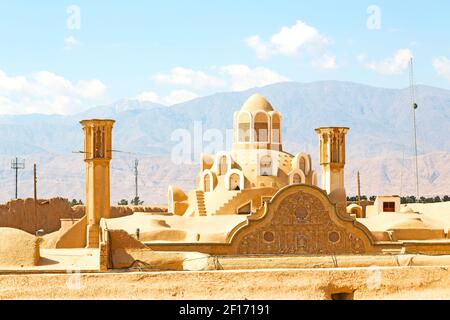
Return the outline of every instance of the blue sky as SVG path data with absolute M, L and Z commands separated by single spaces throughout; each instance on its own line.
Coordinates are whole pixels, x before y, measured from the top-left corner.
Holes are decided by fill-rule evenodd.
M 408 85 L 407 61 L 410 55 L 414 55 L 417 83 L 450 89 L 450 3 L 446 1 L 264 1 L 215 1 L 211 0 L 141 1 L 10 1 L 0 0 L 0 114 L 43 113 L 74 113 L 95 105 L 107 103 L 123 98 L 136 98 L 168 105 L 196 97 L 223 91 L 239 90 L 286 80 L 305 82 L 321 80 L 342 80 L 386 87 L 400 88 Z

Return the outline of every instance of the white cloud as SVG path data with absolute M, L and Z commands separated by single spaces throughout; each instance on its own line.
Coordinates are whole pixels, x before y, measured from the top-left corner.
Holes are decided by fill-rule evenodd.
M 1 70 L 0 71 L 0 93 L 4 92 L 8 92 L 19 91 L 26 87 L 27 83 L 27 79 L 25 77 L 21 76 L 9 77 L 6 73 Z
M 261 59 L 265 59 L 271 55 L 271 49 L 270 49 L 268 44 L 262 42 L 259 36 L 252 36 L 246 39 L 246 41 L 247 45 L 251 48 L 255 50 L 257 57 Z
M 100 101 L 103 97 L 106 91 L 106 86 L 100 81 L 95 79 L 91 80 L 81 80 L 76 83 L 74 83 L 57 74 L 47 71 L 42 71 L 23 76 L 9 76 L 4 72 L 0 70 L 0 94 L 1 98 L 0 105 L 0 114 L 15 114 L 38 113 L 53 114 L 51 113 L 68 114 L 81 111 L 87 109 L 93 103 Z
M 147 92 L 143 92 L 138 96 L 138 100 L 142 102 L 161 103 L 161 99 L 159 95 L 156 93 L 152 91 L 145 91 Z
M 69 36 L 64 39 L 64 44 L 66 49 L 69 49 L 76 46 L 80 44 L 79 40 L 72 36 Z
M 270 40 L 266 42 L 262 41 L 260 37 L 257 34 L 246 39 L 247 45 L 254 50 L 259 58 L 266 58 L 271 55 L 276 54 L 286 55 L 289 56 L 297 54 L 301 49 L 305 49 L 309 50 L 315 48 L 319 48 L 330 43 L 330 41 L 315 28 L 307 24 L 299 20 L 291 27 L 282 27 L 280 31 L 272 36 Z
M 198 95 L 197 94 L 187 90 L 175 90 L 170 93 L 170 94 L 163 98 L 163 100 L 164 104 L 168 105 L 172 105 L 192 100 L 198 97 Z
M 360 63 L 364 64 L 367 68 L 375 71 L 380 74 L 385 75 L 397 75 L 402 73 L 406 69 L 407 69 L 411 58 L 413 57 L 411 50 L 407 49 L 399 49 L 394 55 L 394 56 L 381 61 L 374 61 L 366 63 L 365 60 L 365 56 L 359 56 Z
M 155 82 L 163 84 L 181 85 L 198 89 L 213 87 L 218 87 L 223 86 L 223 81 L 217 77 L 211 76 L 202 71 L 197 71 L 187 68 L 177 67 L 172 69 L 169 73 L 161 73 L 157 74 L 152 77 Z
M 229 88 L 234 91 L 241 91 L 249 89 L 255 87 L 259 87 L 268 85 L 280 82 L 288 81 L 289 79 L 267 68 L 262 67 L 250 68 L 249 66 L 241 64 L 236 65 L 230 65 L 219 68 L 229 79 Z
M 156 93 L 152 91 L 147 91 L 142 93 L 138 95 L 138 100 L 142 102 L 148 102 L 157 103 L 169 106 L 189 101 L 198 97 L 197 94 L 187 90 L 172 90 L 167 96 L 161 97 Z
M 198 71 L 186 68 L 179 67 L 175 68 L 168 74 L 160 73 L 152 77 L 153 81 L 159 84 L 166 84 L 175 85 L 179 87 L 200 89 L 215 88 L 220 88 L 224 90 L 241 91 L 251 88 L 264 86 L 279 82 L 290 81 L 287 77 L 283 76 L 272 70 L 264 67 L 256 67 L 252 68 L 246 65 L 240 64 L 229 65 L 210 68 L 214 74 L 208 74 L 202 71 Z M 143 92 L 141 98 L 146 99 L 148 95 L 152 101 L 161 101 L 165 98 L 155 98 L 156 92 Z M 183 90 L 177 90 L 172 93 L 175 98 L 175 92 L 178 92 L 177 96 L 182 94 L 187 97 L 196 95 L 188 95 L 187 92 L 192 92 Z M 167 105 L 167 100 L 163 102 Z
M 326 55 L 326 54 L 321 57 L 313 61 L 312 64 L 315 67 L 320 69 L 329 70 L 337 69 L 338 67 L 336 60 L 336 57 L 334 56 Z
M 75 88 L 76 88 L 76 92 L 81 96 L 85 98 L 95 98 L 104 95 L 106 91 L 106 86 L 99 80 L 95 79 L 93 80 L 82 80 L 78 82 Z
M 450 80 L 450 59 L 444 57 L 433 58 L 432 64 L 437 73 L 441 76 L 446 78 L 446 79 Z

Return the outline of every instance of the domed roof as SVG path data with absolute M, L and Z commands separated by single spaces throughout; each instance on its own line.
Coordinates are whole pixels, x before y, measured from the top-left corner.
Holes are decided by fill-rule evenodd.
M 264 111 L 269 112 L 274 110 L 272 106 L 262 95 L 258 94 L 254 94 L 245 102 L 242 108 L 242 111 L 248 111 L 252 113 L 254 113 L 258 111 Z

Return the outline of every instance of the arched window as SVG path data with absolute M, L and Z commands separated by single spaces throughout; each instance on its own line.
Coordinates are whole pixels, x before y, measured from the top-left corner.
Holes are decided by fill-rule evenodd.
M 211 192 L 211 178 L 209 174 L 206 174 L 204 177 L 204 192 Z
M 299 169 L 303 171 L 305 173 L 307 172 L 306 167 L 306 161 L 304 157 L 300 157 L 299 162 Z
M 279 114 L 275 113 L 272 116 L 272 143 L 281 143 L 281 119 Z
M 273 175 L 272 164 L 272 160 L 271 156 L 267 155 L 265 156 L 263 156 L 260 160 L 260 175 L 263 176 L 271 176 Z
M 256 114 L 255 119 L 254 130 L 255 128 L 255 141 L 257 142 L 268 143 L 269 141 L 269 119 L 267 114 L 262 112 L 260 112 Z
M 230 175 L 230 190 L 236 191 L 240 191 L 241 190 L 240 183 L 240 176 L 238 174 L 234 173 Z
M 219 164 L 219 175 L 226 175 L 228 168 L 228 163 L 227 158 L 226 156 L 222 156 L 220 159 Z
M 250 114 L 244 112 L 239 114 L 238 119 L 238 131 L 239 129 L 238 136 L 238 142 L 242 143 L 249 142 L 250 142 L 251 122 L 251 118 Z
M 293 184 L 301 184 L 301 177 L 300 175 L 296 173 L 296 174 L 293 175 Z

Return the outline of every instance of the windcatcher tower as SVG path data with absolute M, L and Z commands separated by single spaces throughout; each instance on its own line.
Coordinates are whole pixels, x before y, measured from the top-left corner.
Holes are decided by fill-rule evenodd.
M 99 223 L 101 218 L 109 218 L 110 214 L 110 162 L 112 158 L 112 129 L 114 124 L 114 120 L 101 120 L 96 119 L 92 120 L 84 120 L 80 122 L 83 127 L 84 135 L 84 158 L 86 166 L 86 204 L 87 226 L 87 248 L 95 248 L 99 247 Z
M 322 168 L 322 187 L 329 195 L 332 202 L 336 204 L 344 204 L 346 207 L 346 196 L 344 180 L 344 170 L 346 158 L 345 153 L 345 145 L 346 135 L 349 129 L 350 128 L 338 127 L 325 127 L 316 129 L 320 140 L 320 164 Z

